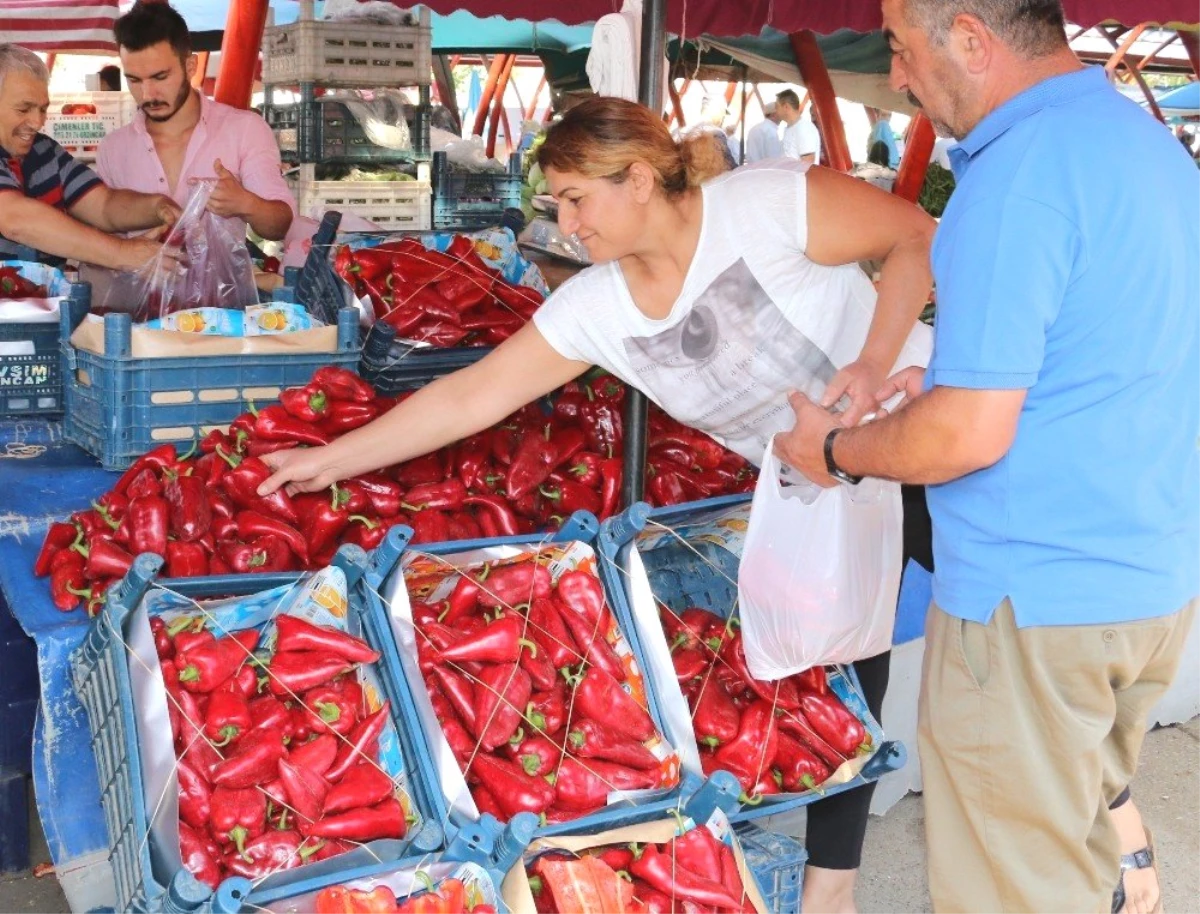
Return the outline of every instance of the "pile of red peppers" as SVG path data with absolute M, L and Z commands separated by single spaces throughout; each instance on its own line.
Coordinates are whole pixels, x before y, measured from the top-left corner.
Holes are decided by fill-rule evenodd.
M 733 849 L 717 839 L 707 827 L 697 827 L 665 843 L 627 844 L 590 849 L 579 856 L 551 852 L 539 856 L 526 868 L 537 911 L 543 914 L 657 914 L 755 911 L 744 888 Z
M 127 572 L 135 556 L 146 551 L 164 557 L 167 578 L 324 568 L 343 542 L 373 550 L 396 523 L 412 525 L 415 544 L 524 534 L 555 529 L 576 510 L 588 510 L 603 520 L 618 511 L 622 471 L 624 384 L 608 375 L 566 385 L 546 408 L 540 402 L 523 407 L 499 425 L 429 455 L 336 484 L 326 491 L 291 497 L 281 491 L 262 499 L 256 486 L 271 473 L 260 457 L 275 450 L 324 444 L 374 419 L 399 401 L 381 396 L 354 372 L 329 365 L 318 370 L 306 386 L 283 391 L 279 403 L 245 413 L 234 420 L 227 431 L 214 430 L 199 443 L 198 454 L 178 455 L 173 444 L 163 444 L 139 458 L 91 507 L 50 526 L 34 568 L 36 575 L 50 577 L 52 601 L 63 612 L 82 607 L 95 616 L 109 588 Z M 747 462 L 700 432 L 688 429 L 651 407 L 646 497 L 655 507 L 753 489 L 756 474 Z
M 862 723 L 829 687 L 825 667 L 814 667 L 784 679 L 768 682 L 754 678 L 747 667 L 743 642 L 736 617 L 727 620 L 701 607 L 689 607 L 678 615 L 662 605 L 659 615 L 666 633 L 678 682 L 688 703 L 705 775 L 724 769 L 735 775 L 744 789 L 743 802 L 754 803 L 769 795 L 817 790 L 844 761 L 871 750 L 871 740 Z
M 35 299 L 48 297 L 48 291 L 46 287 L 31 281 L 22 276 L 18 267 L 12 265 L 0 263 L 0 299 Z
M 424 873 L 418 873 L 429 884 L 426 891 L 414 894 L 401 903 L 393 891 L 385 885 L 379 885 L 369 891 L 349 888 L 343 885 L 332 886 L 320 891 L 315 898 L 315 914 L 495 914 L 495 907 L 472 897 L 472 890 L 459 878 L 444 879 L 435 886 Z
M 218 637 L 205 627 L 203 617 L 184 616 L 167 623 L 157 616 L 150 620 L 166 690 L 177 763 L 182 861 L 198 880 L 212 887 L 231 874 L 253 879 L 340 854 L 366 841 L 404 837 L 409 821 L 396 783 L 377 761 L 378 743 L 388 721 L 389 704 L 370 712 L 357 673 L 359 665 L 375 662 L 380 654 L 358 637 L 290 615 L 279 615 L 275 650 L 269 660 L 254 652 L 261 634 L 253 628 Z
M 565 571 L 554 581 L 546 566 L 525 555 L 518 560 L 490 562 L 461 571 L 448 598 L 436 604 L 413 602 L 419 663 L 433 708 L 449 745 L 464 772 L 479 811 L 504 821 L 521 812 L 531 812 L 550 822 L 570 821 L 606 806 L 609 792 L 673 786 L 674 774 L 646 746 L 659 735 L 646 709 L 623 688 L 627 671 L 605 636 L 615 622 L 598 578 L 588 570 Z
M 413 237 L 385 242 L 376 247 L 354 249 L 340 247 L 334 257 L 334 271 L 351 286 L 358 297 L 370 299 L 377 318 L 395 327 L 399 339 L 423 342 L 438 348 L 498 345 L 524 326 L 544 299 L 535 289 L 511 284 L 480 258 L 470 237 L 457 235 L 444 253 L 427 249 Z

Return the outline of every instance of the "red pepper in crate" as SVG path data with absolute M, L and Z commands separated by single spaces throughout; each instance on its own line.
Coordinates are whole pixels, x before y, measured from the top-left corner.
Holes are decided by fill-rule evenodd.
M 303 821 L 313 822 L 321 817 L 324 803 L 331 785 L 321 776 L 302 766 L 296 765 L 285 759 L 280 759 L 278 763 L 278 773 L 291 807 Z
M 474 688 L 474 706 L 475 712 L 474 731 L 482 747 L 488 750 L 492 750 L 508 741 L 520 726 L 521 712 L 531 699 L 532 685 L 529 676 L 514 663 L 489 665 L 479 676 Z
M 292 416 L 302 421 L 310 423 L 318 423 L 325 415 L 329 406 L 329 399 L 324 390 L 317 386 L 310 384 L 302 387 L 290 388 L 281 392 L 279 397 L 280 405 Z
M 455 717 L 451 717 L 441 722 L 445 738 L 460 766 L 466 766 L 476 750 L 476 743 L 474 738 L 467 730 L 463 723 Z
M 185 649 L 177 643 L 176 668 L 180 671 L 179 680 L 185 689 L 194 692 L 211 692 L 217 689 L 235 674 L 240 666 L 251 658 L 259 636 L 255 629 L 247 629 L 226 637 Z
M 218 747 L 226 745 L 251 728 L 252 720 L 245 696 L 234 687 L 227 685 L 212 693 L 205 712 L 205 734 Z M 248 667 L 243 667 L 253 676 L 253 670 Z
M 183 865 L 195 878 L 215 891 L 220 883 L 222 874 L 221 869 L 200 833 L 187 824 L 179 823 L 180 851 Z
M 166 548 L 166 577 L 173 578 L 193 577 L 207 575 L 209 571 L 209 560 L 203 546 L 196 542 L 189 543 L 174 541 L 169 541 Z
M 677 865 L 673 855 L 659 851 L 655 845 L 649 844 L 643 848 L 641 855 L 630 864 L 629 871 L 631 875 L 648 883 L 652 888 L 669 896 L 677 902 L 692 902 L 699 905 L 724 910 L 741 911 L 743 907 L 741 900 L 734 897 L 718 882 Z
M 305 839 L 295 830 L 273 830 L 247 843 L 241 854 L 227 854 L 224 859 L 230 874 L 253 880 L 260 880 L 274 873 L 294 868 L 303 864 L 318 852 L 319 844 L 304 844 Z
M 779 733 L 774 765 L 780 770 L 782 789 L 789 791 L 817 790 L 832 773 L 832 769 L 799 741 L 786 733 Z
M 766 682 L 754 678 L 746 664 L 743 639 L 740 632 L 735 632 L 727 638 L 724 646 L 720 652 L 721 658 L 759 697 L 785 711 L 795 711 L 801 707 L 801 697 L 794 683 L 790 678 Z
M 715 748 L 725 744 L 737 737 L 741 718 L 741 713 L 714 677 L 709 677 L 702 684 L 696 701 L 692 721 L 696 738 L 699 743 Z
M 337 436 L 365 425 L 374 420 L 381 412 L 376 404 L 353 401 L 335 401 L 331 402 L 320 425 L 320 429 L 328 435 Z
M 653 737 L 656 732 L 654 723 L 645 709 L 624 690 L 616 679 L 599 668 L 589 667 L 575 685 L 575 708 L 583 716 L 605 721 L 617 732 L 643 742 Z
M 536 428 L 527 429 L 513 455 L 506 477 L 506 493 L 510 499 L 518 499 L 536 490 L 548 477 L 558 463 L 558 451 L 550 439 L 550 428 L 548 424 L 544 429 Z
M 558 683 L 553 689 L 532 693 L 530 702 L 526 706 L 524 720 L 538 732 L 544 734 L 556 734 L 567 722 L 567 696 L 563 683 Z
M 814 666 L 795 674 L 792 678 L 797 687 L 802 693 L 809 692 L 819 695 L 827 695 L 829 690 L 826 672 L 824 666 Z
M 624 670 L 618 657 L 605 638 L 606 629 L 595 625 L 584 618 L 580 613 L 565 606 L 559 606 L 559 615 L 571 633 L 574 642 L 582 648 L 586 661 L 592 668 L 602 670 L 611 677 L 624 679 Z
M 413 486 L 405 495 L 401 506 L 407 510 L 435 509 L 444 511 L 462 509 L 467 492 L 460 480 L 453 478 L 439 482 Z
M 240 853 L 244 848 L 245 842 L 262 834 L 266 828 L 266 796 L 255 787 L 237 789 L 219 786 L 213 792 L 211 798 L 211 831 L 220 843 L 235 843 Z
M 261 572 L 283 571 L 293 567 L 292 553 L 285 541 L 276 536 L 261 536 L 247 543 L 234 540 L 221 543 L 219 547 L 221 556 L 235 572 L 241 574 Z
M 355 664 L 338 655 L 319 651 L 296 651 L 292 652 L 277 652 L 270 663 L 268 680 L 270 691 L 277 696 L 290 697 L 298 695 L 325 684 L 337 676 L 348 672 Z
M 212 519 L 212 511 L 205 479 L 195 475 L 178 475 L 168 479 L 164 489 L 164 498 L 170 506 L 170 531 L 179 541 L 190 542 L 198 540 L 210 530 Z
M 549 774 L 556 769 L 563 755 L 563 748 L 544 736 L 523 737 L 523 730 L 518 732 L 510 743 L 513 759 L 527 775 L 540 777 Z
M 442 662 L 476 661 L 494 663 L 511 663 L 518 660 L 522 646 L 533 645 L 522 637 L 524 626 L 522 618 L 510 615 L 492 622 L 480 631 L 458 641 L 450 647 L 438 653 Z
M 51 563 L 55 556 L 82 539 L 81 531 L 72 523 L 66 522 L 51 523 L 34 566 L 35 576 L 42 577 L 49 575 L 51 571 Z
M 279 729 L 287 733 L 290 723 L 290 710 L 272 695 L 262 695 L 249 701 L 247 706 L 252 722 L 252 726 L 256 729 Z
M 302 701 L 307 714 L 306 723 L 311 732 L 322 733 L 329 731 L 341 734 L 348 734 L 357 721 L 356 709 L 337 686 L 322 686 L 311 690 L 304 694 Z
M 535 689 L 543 690 L 553 688 L 557 681 L 558 671 L 550 659 L 548 653 L 539 647 L 535 642 L 523 639 L 519 662 L 522 668 L 529 676 Z
M 835 750 L 845 756 L 852 756 L 869 745 L 869 737 L 862 723 L 845 706 L 836 695 L 829 693 L 822 695 L 806 693 L 800 696 L 800 709 L 807 721 L 821 738 Z
M 311 837 L 335 838 L 359 842 L 390 838 L 395 839 L 404 838 L 408 828 L 405 813 L 399 801 L 392 797 L 373 807 L 356 809 L 336 815 L 328 816 L 310 824 L 301 822 L 301 831 Z
M 390 702 L 385 701 L 377 711 L 360 721 L 351 733 L 347 741 L 340 744 L 334 763 L 326 774 L 326 778 L 331 782 L 338 782 L 356 762 L 365 757 L 374 758 L 377 751 L 379 739 L 387 723 L 390 710 Z M 326 837 L 350 837 L 342 834 Z
M 359 402 L 373 402 L 376 398 L 375 390 L 370 384 L 353 372 L 339 366 L 323 366 L 316 371 L 310 380 L 310 385 L 326 391 L 333 400 L 347 400 Z
M 440 664 L 435 664 L 432 669 L 432 675 L 437 681 L 447 701 L 465 724 L 473 729 L 476 725 L 475 692 L 471 681 L 454 670 Z
M 270 470 L 259 458 L 232 456 L 220 449 L 216 451 L 232 468 L 221 477 L 221 486 L 239 508 L 254 510 L 280 517 L 291 523 L 296 523 L 298 519 L 295 508 L 289 496 L 281 489 L 261 498 L 257 493 L 258 487 L 272 475 Z
M 777 752 L 778 733 L 773 706 L 769 702 L 759 699 L 743 713 L 738 735 L 720 748 L 716 754 L 716 760 L 720 767 L 733 773 L 748 793 L 764 772 L 768 772 Z
M 467 773 L 469 779 L 477 780 L 487 792 L 502 812 L 505 820 L 522 812 L 529 812 L 540 815 L 546 812 L 555 800 L 555 789 L 543 778 L 526 775 L 523 770 L 512 763 L 481 752 L 476 755 Z
M 400 485 L 380 473 L 370 473 L 353 478 L 353 483 L 365 493 L 373 512 L 383 518 L 397 517 L 401 512 L 401 503 L 404 493 Z
M 439 621 L 449 625 L 462 619 L 476 614 L 478 597 L 481 589 L 480 583 L 464 571 L 446 601 L 446 607 L 444 611 L 439 617 Z M 485 580 L 489 566 L 485 565 L 479 580 Z
M 495 533 L 487 533 L 488 537 L 501 536 L 514 536 L 519 534 L 520 530 L 518 521 L 508 504 L 502 497 L 494 495 L 469 495 L 464 500 L 464 505 L 475 507 L 481 511 L 479 515 L 481 524 L 487 519 Z
M 365 641 L 333 627 L 316 625 L 298 616 L 282 614 L 276 617 L 277 637 L 277 652 L 284 653 L 302 651 L 315 651 L 339 657 L 354 663 L 374 663 L 381 655 Z
M 215 785 L 224 786 L 232 789 L 251 788 L 270 781 L 276 776 L 279 760 L 284 757 L 283 732 L 275 729 L 253 730 L 244 735 L 238 742 L 235 754 L 222 761 L 213 772 L 212 781 Z
M 373 806 L 392 796 L 396 786 L 389 775 L 374 762 L 360 761 L 334 786 L 330 789 L 324 801 L 324 815 L 330 815 L 366 806 Z
M 568 755 L 564 759 L 554 779 L 556 806 L 569 810 L 583 812 L 593 810 L 605 805 L 610 792 L 653 788 L 656 782 L 656 775 L 616 764 L 592 759 L 582 762 Z
M 391 472 L 394 479 L 402 486 L 409 488 L 421 485 L 439 482 L 446 478 L 446 469 L 442 458 L 437 452 L 409 460 L 392 468 Z
M 339 744 L 338 738 L 327 732 L 291 749 L 288 759 L 295 766 L 304 768 L 319 776 L 324 776 L 331 767 L 335 759 Z
M 433 321 L 419 326 L 408 333 L 408 338 L 418 342 L 425 342 L 436 348 L 451 348 L 462 342 L 468 336 L 469 331 L 448 321 Z
M 306 422 L 296 418 L 280 405 L 271 405 L 260 410 L 257 415 L 254 427 L 254 436 L 267 441 L 292 442 L 317 446 L 328 444 L 330 438 L 313 423 Z
M 582 719 L 574 722 L 567 736 L 567 747 L 576 756 L 580 758 L 605 760 L 627 767 L 644 770 L 656 770 L 659 766 L 659 761 L 641 742 L 622 735 L 598 721 L 590 719 Z
M 93 537 L 90 544 L 84 571 L 85 577 L 89 580 L 116 578 L 124 577 L 132 565 L 134 557 L 110 541 Z
M 619 452 L 623 442 L 623 421 L 620 405 L 606 400 L 598 399 L 589 399 L 579 405 L 579 420 L 592 450 L 611 456 Z
M 577 511 L 586 511 L 595 515 L 601 511 L 602 503 L 600 494 L 596 491 L 569 479 L 552 479 L 550 485 L 539 487 L 539 492 L 548 502 L 547 509 L 552 515 L 565 518 Z
M 254 510 L 242 510 L 236 516 L 237 535 L 243 540 L 254 541 L 261 537 L 274 537 L 284 542 L 295 556 L 304 564 L 308 564 L 309 558 L 308 545 L 299 530 L 279 518 L 271 517 Z
M 57 609 L 68 612 L 78 607 L 84 594 L 85 574 L 85 560 L 82 554 L 73 550 L 63 550 L 56 554 L 51 562 L 50 583 L 52 601 Z
M 490 609 L 515 606 L 551 596 L 553 587 L 550 573 L 545 567 L 532 561 L 525 561 L 516 564 L 494 567 L 479 595 L 480 605 Z
M 336 484 L 330 485 L 330 497 L 314 503 L 313 511 L 306 515 L 301 525 L 304 535 L 308 542 L 309 554 L 315 559 L 326 547 L 336 543 L 340 535 L 349 524 L 349 519 L 354 512 L 348 508 L 352 495 L 344 488 Z
M 113 487 L 112 491 L 117 494 L 125 494 L 131 483 L 145 470 L 155 471 L 152 476 L 159 471 L 172 467 L 177 463 L 178 457 L 175 446 L 171 444 L 162 444 L 138 458 L 126 469 Z
M 528 617 L 530 621 L 528 632 L 533 641 L 543 650 L 554 667 L 559 669 L 581 663 L 583 658 L 560 613 L 559 607 L 555 601 L 546 599 L 535 599 L 531 604 Z
M 210 821 L 212 793 L 204 776 L 199 773 L 187 759 L 179 759 L 176 766 L 176 772 L 179 788 L 179 810 L 182 821 L 193 828 L 205 829 Z

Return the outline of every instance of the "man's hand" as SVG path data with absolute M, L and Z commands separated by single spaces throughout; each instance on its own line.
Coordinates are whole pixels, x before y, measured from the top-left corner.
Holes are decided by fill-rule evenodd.
M 909 404 L 923 392 L 925 369 L 918 366 L 912 366 L 901 370 L 889 378 L 879 389 L 875 395 L 879 403 L 883 404 L 898 394 L 903 394 L 902 399 L 889 410 L 881 407 L 878 412 L 880 416 L 885 415 L 889 412 L 896 412 Z
M 182 209 L 170 196 L 159 194 L 155 203 L 155 213 L 161 225 L 168 228 L 173 227 L 182 215 Z
M 820 404 L 825 409 L 833 408 L 844 395 L 850 398 L 850 404 L 840 416 L 841 424 L 847 428 L 856 426 L 868 413 L 876 412 L 879 404 L 876 395 L 885 381 L 886 369 L 864 360 L 858 360 L 841 369 L 830 382 L 823 395 Z
M 206 209 L 215 216 L 247 218 L 250 208 L 250 195 L 234 175 L 224 167 L 218 158 L 214 163 L 214 170 L 218 180 L 210 195 Z
M 163 244 L 162 240 L 168 231 L 167 227 L 161 226 L 142 235 L 121 239 L 119 260 L 112 265 L 116 269 L 131 272 L 135 272 L 152 265 L 161 253 L 166 265 L 176 268 L 182 264 L 184 256 L 182 249 Z
M 814 483 L 823 487 L 837 486 L 837 481 L 826 473 L 824 454 L 824 440 L 830 431 L 841 426 L 839 419 L 798 392 L 793 391 L 788 398 L 796 416 L 796 422 L 793 430 L 775 435 L 775 448 L 778 456 Z

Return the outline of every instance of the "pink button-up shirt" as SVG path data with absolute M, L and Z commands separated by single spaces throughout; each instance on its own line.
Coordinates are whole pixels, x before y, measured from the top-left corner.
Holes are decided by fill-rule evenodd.
M 272 130 L 256 112 L 238 109 L 201 96 L 201 113 L 188 144 L 178 186 L 170 188 L 152 139 L 147 131 L 144 113 L 139 110 L 132 122 L 108 135 L 100 144 L 97 155 L 97 171 L 108 186 L 148 193 L 166 193 L 182 206 L 186 206 L 193 178 L 215 178 L 214 161 L 220 159 L 224 167 L 234 174 L 246 189 L 264 199 L 287 202 L 295 214 L 295 199 L 281 175 L 279 151 Z M 239 237 L 245 236 L 246 225 L 243 219 L 227 218 L 228 227 Z

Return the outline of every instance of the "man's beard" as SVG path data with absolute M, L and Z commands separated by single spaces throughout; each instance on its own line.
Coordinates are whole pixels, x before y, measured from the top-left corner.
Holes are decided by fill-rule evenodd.
M 165 114 L 155 114 L 152 108 L 144 104 L 142 110 L 147 119 L 160 123 L 168 121 L 178 113 L 186 102 L 191 91 L 191 85 L 185 80 L 178 96 Z M 160 111 L 167 106 L 163 105 L 156 109 Z
M 933 119 L 922 105 L 919 99 L 909 89 L 906 93 L 908 101 L 916 108 L 926 115 L 933 127 L 936 135 L 942 138 L 952 138 L 960 141 L 962 137 L 957 135 L 951 127 L 946 123 Z

